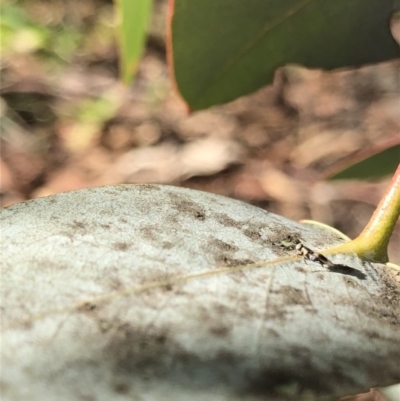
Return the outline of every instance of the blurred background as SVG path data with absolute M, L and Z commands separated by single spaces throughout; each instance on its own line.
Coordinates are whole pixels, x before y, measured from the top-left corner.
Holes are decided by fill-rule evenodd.
M 129 87 L 123 86 L 119 79 L 113 0 L 3 0 L 1 6 L 1 80 L 0 121 L 1 125 L 0 196 L 2 206 L 56 193 L 85 187 L 126 183 L 159 183 L 188 187 L 236 198 L 293 219 L 314 219 L 333 226 L 353 238 L 362 230 L 387 186 L 389 178 L 373 182 L 346 181 L 338 182 L 317 181 L 328 167 L 352 153 L 384 139 L 400 135 L 400 60 L 356 69 L 327 72 L 294 66 L 277 71 L 274 84 L 231 103 L 188 115 L 184 104 L 173 90 L 166 66 L 165 27 L 167 0 L 155 0 L 144 56 L 134 83 Z M 390 245 L 390 261 L 400 263 L 400 230 L 397 226 Z

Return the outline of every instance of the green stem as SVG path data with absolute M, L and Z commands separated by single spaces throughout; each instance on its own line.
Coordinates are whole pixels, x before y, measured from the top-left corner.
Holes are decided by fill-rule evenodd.
M 396 223 L 400 215 L 400 163 L 388 187 L 376 209 L 367 225 L 357 238 L 344 244 L 325 250 L 323 254 L 350 253 L 355 253 L 360 257 L 367 260 L 386 263 L 388 261 L 387 250 L 390 238 Z

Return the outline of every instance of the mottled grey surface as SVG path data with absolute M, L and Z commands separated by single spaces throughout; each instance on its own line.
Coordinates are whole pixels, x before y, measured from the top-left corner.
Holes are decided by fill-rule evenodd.
M 186 189 L 155 185 L 124 185 L 76 191 L 18 204 L 1 211 L 1 389 L 4 400 L 55 400 L 62 401 L 151 400 L 164 401 L 187 400 L 329 400 L 342 395 L 366 391 L 373 386 L 400 382 L 399 286 L 381 264 L 363 265 L 354 257 L 336 257 L 335 262 L 354 268 L 331 272 L 316 263 L 299 260 L 240 270 L 241 265 L 291 256 L 294 252 L 279 248 L 276 243 L 289 234 L 298 235 L 311 249 L 319 249 L 342 242 L 335 235 L 302 225 L 246 204 L 215 195 Z M 208 271 L 217 273 L 200 277 L 191 276 Z M 233 271 L 218 271 L 224 265 Z

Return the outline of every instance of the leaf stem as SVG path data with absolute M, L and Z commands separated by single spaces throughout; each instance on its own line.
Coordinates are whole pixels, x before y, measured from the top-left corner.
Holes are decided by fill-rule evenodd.
M 357 238 L 349 242 L 328 249 L 321 253 L 325 254 L 348 253 L 355 253 L 361 258 L 372 261 L 386 263 L 388 260 L 387 249 L 389 241 L 396 223 L 400 215 L 400 163 L 390 183 L 369 222 Z

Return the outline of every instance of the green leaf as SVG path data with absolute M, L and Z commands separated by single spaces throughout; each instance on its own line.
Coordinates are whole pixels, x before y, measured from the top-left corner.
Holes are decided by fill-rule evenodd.
M 117 34 L 119 45 L 120 63 L 121 77 L 124 83 L 129 84 L 137 71 L 139 61 L 143 52 L 145 41 L 148 22 L 152 7 L 152 0 L 116 0 L 116 6 L 119 17 L 119 23 L 117 29 Z
M 389 20 L 393 7 L 392 0 L 249 0 L 243 1 L 221 0 L 176 0 L 171 2 L 168 46 L 170 63 L 174 73 L 177 88 L 192 110 L 203 109 L 219 103 L 223 103 L 254 91 L 271 82 L 275 69 L 287 63 L 298 63 L 308 67 L 333 68 L 380 62 L 397 56 L 400 50 L 390 34 Z
M 381 178 L 382 177 L 393 174 L 400 162 L 400 138 L 397 137 L 384 140 L 368 148 L 350 155 L 339 162 L 331 166 L 323 175 L 323 179 L 337 180 L 340 179 L 359 179 L 364 180 Z

